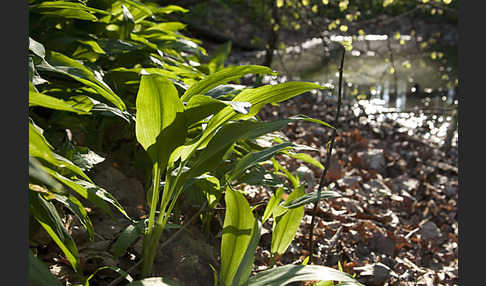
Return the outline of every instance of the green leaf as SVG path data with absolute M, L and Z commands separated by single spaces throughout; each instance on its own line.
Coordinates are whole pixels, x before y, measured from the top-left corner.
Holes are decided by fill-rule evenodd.
M 213 208 L 218 203 L 222 193 L 219 181 L 216 177 L 208 175 L 203 175 L 198 177 L 192 178 L 188 180 L 184 180 L 183 192 L 187 198 L 201 205 L 204 203 L 204 200 L 207 200 L 209 208 Z
M 125 5 L 121 4 L 123 13 L 122 23 L 120 27 L 120 39 L 123 40 L 129 40 L 131 32 L 132 32 L 135 25 L 134 19 L 128 8 Z
M 44 166 L 42 169 L 60 182 L 74 191 L 78 194 L 83 198 L 93 203 L 104 211 L 109 215 L 113 216 L 112 212 L 111 207 L 113 207 L 119 211 L 123 216 L 130 220 L 132 219 L 128 215 L 124 209 L 116 199 L 110 193 L 103 189 L 95 185 L 90 182 L 82 180 L 76 180 L 74 181 L 65 177 L 61 175 L 55 171 Z
M 82 63 L 58 52 L 50 51 L 45 61 L 38 65 L 37 66 L 39 70 L 44 70 L 63 74 L 91 88 L 117 107 L 123 111 L 125 111 L 126 107 L 124 103 L 101 78 L 101 76 L 96 76 L 95 73 L 88 68 Z
M 53 275 L 51 273 L 48 268 L 40 259 L 35 256 L 29 248 L 29 261 L 28 270 L 29 280 L 33 282 L 33 285 L 42 286 L 62 286 L 61 282 Z
M 131 282 L 133 281 L 133 278 L 126 272 L 120 268 L 115 266 L 104 266 L 97 268 L 86 280 L 83 286 L 89 286 L 89 282 L 99 271 L 107 269 L 113 270 L 119 274 L 128 281 Z
M 252 89 L 246 89 L 239 93 L 233 100 L 236 101 L 250 102 L 252 104 L 252 108 L 246 118 L 255 116 L 258 112 L 265 104 L 282 102 L 302 93 L 318 88 L 323 89 L 326 87 L 314 83 L 306 82 L 286 82 L 274 85 L 267 85 Z
M 283 187 L 279 187 L 275 192 L 275 193 L 270 199 L 266 207 L 263 215 L 262 222 L 263 223 L 271 216 L 275 208 L 277 207 L 281 200 L 283 195 L 284 191 Z
M 193 85 L 186 91 L 182 97 L 182 101 L 187 101 L 193 96 L 199 94 L 203 94 L 215 87 L 222 84 L 226 83 L 230 81 L 238 79 L 245 75 L 250 73 L 263 74 L 275 74 L 270 68 L 262 66 L 250 65 L 243 65 L 241 66 L 230 66 L 223 69 L 208 76 L 202 80 L 197 83 Z M 244 99 L 239 101 L 245 101 Z
M 229 84 L 225 84 L 227 85 L 221 85 L 216 87 L 204 94 L 206 95 L 215 98 L 223 98 L 230 97 L 232 98 L 242 90 L 247 87 L 243 85 Z
M 175 281 L 172 280 L 167 278 L 157 277 L 149 277 L 151 278 L 146 278 L 141 280 L 135 281 L 128 284 L 125 286 L 180 286 L 180 284 Z
M 289 203 L 283 206 L 284 207 L 290 209 L 298 208 L 298 207 L 302 206 L 311 202 L 316 202 L 318 195 L 318 191 L 306 194 L 305 195 L 294 200 L 287 202 Z M 322 200 L 323 199 L 332 198 L 343 197 L 339 193 L 332 191 L 322 191 L 320 195 L 320 199 Z
M 98 13 L 108 15 L 109 13 L 105 11 L 89 7 L 80 3 L 71 2 L 65 1 L 46 1 L 39 4 L 30 6 L 29 10 L 32 12 L 66 18 L 80 19 L 81 20 L 97 21 L 99 19 L 92 13 Z
M 277 153 L 288 147 L 292 146 L 292 143 L 285 143 L 279 144 L 265 149 L 259 152 L 253 152 L 246 155 L 238 161 L 236 165 L 232 170 L 228 177 L 228 181 L 231 181 L 235 179 L 247 169 L 259 163 L 267 160 L 273 156 Z
M 132 0 L 123 0 L 123 3 L 130 6 L 132 9 L 131 15 L 132 13 L 134 21 L 136 23 L 142 22 L 141 21 L 148 17 L 151 17 L 153 14 L 152 10 L 143 3 L 138 1 Z
M 252 231 L 252 237 L 238 268 L 238 269 L 232 281 L 232 285 L 237 285 L 235 286 L 243 285 L 247 282 L 250 276 L 253 265 L 257 246 L 259 242 L 261 235 L 261 227 L 262 223 L 256 219 L 255 219 L 254 223 L 254 227 Z
M 72 195 L 68 194 L 67 196 L 64 195 L 54 194 L 54 199 L 61 203 L 73 213 L 74 213 L 88 233 L 90 239 L 94 239 L 94 234 L 93 227 L 92 223 L 84 207 L 78 199 Z
M 274 217 L 275 221 L 273 227 L 274 229 L 272 234 L 271 253 L 277 256 L 282 255 L 287 249 L 291 243 L 294 238 L 299 227 L 305 211 L 304 206 L 292 209 L 279 216 L 274 213 Z M 292 200 L 299 197 L 303 196 L 305 193 L 303 186 L 296 189 L 288 196 L 287 200 Z
M 234 191 L 228 187 L 225 196 L 226 208 L 221 246 L 221 259 L 220 280 L 225 286 L 233 285 L 233 281 L 240 265 L 244 258 L 247 250 L 251 243 L 255 230 L 255 219 L 248 203 L 244 196 L 240 192 Z
M 185 108 L 184 114 L 187 121 L 187 125 L 190 126 L 195 123 L 208 117 L 208 116 L 216 113 L 223 109 L 224 107 L 229 106 L 233 107 L 234 111 L 240 113 L 247 114 L 249 109 L 251 105 L 249 103 L 229 101 L 224 101 L 220 100 L 204 95 L 196 95 L 191 98 L 187 104 Z
M 329 267 L 317 265 L 285 265 L 260 272 L 249 279 L 248 286 L 283 286 L 293 282 L 316 280 L 329 280 L 350 282 L 350 285 L 359 286 L 364 286 L 364 285 L 355 280 L 348 274 Z
M 284 151 L 283 153 L 291 157 L 302 161 L 308 163 L 321 169 L 322 171 L 324 168 L 324 166 L 317 160 L 313 158 L 313 157 L 306 153 L 300 153 L 286 152 Z
M 45 58 L 45 50 L 44 46 L 40 43 L 29 37 L 29 50 L 33 52 L 36 55 L 43 59 Z
M 187 13 L 189 10 L 176 5 L 169 5 L 167 6 L 161 7 L 156 9 L 155 11 L 158 13 L 171 14 L 169 13 L 178 12 Z
M 35 192 L 29 192 L 29 208 L 30 212 L 33 216 L 46 231 L 63 252 L 75 272 L 81 274 L 80 264 L 78 251 L 75 242 L 64 227 L 60 217 L 56 209 L 52 203 L 43 199 L 41 195 Z
M 133 224 L 131 224 L 125 228 L 117 239 L 113 244 L 111 248 L 115 257 L 118 258 L 122 256 L 131 245 L 135 243 L 138 238 L 144 234 L 145 230 L 145 220 L 141 220 Z
M 66 111 L 74 112 L 78 114 L 90 114 L 89 111 L 84 110 L 75 108 L 73 105 L 66 101 L 50 96 L 45 94 L 32 91 L 29 91 L 29 107 L 34 106 L 40 106 L 52 109 Z M 33 84 L 30 81 L 29 84 Z
M 29 122 L 29 154 L 30 156 L 42 159 L 50 163 L 58 168 L 68 170 L 90 181 L 91 179 L 85 175 L 83 171 L 78 167 L 73 164 L 68 160 L 52 152 L 52 148 L 42 134 Z
M 142 75 L 142 77 L 136 101 L 137 112 L 136 129 L 136 136 L 138 141 L 148 153 L 153 162 L 158 162 L 160 170 L 164 170 L 170 155 L 173 150 L 184 143 L 186 131 L 186 126 L 183 112 L 185 107 L 178 96 L 177 90 L 169 79 L 159 75 Z

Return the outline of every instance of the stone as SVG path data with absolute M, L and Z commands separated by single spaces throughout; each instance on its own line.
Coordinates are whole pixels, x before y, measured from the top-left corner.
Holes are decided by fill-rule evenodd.
M 359 165 L 357 166 L 366 170 L 372 170 L 377 172 L 381 174 L 385 174 L 386 170 L 386 165 L 385 160 L 384 153 L 383 149 L 376 149 L 372 148 L 374 149 L 369 149 L 365 151 L 361 151 L 356 153 L 355 159 L 354 161 Z
M 427 221 L 422 225 L 420 230 L 419 233 L 421 234 L 422 238 L 429 240 L 436 239 L 442 236 L 439 229 L 435 223 L 431 221 Z
M 359 275 L 365 279 L 358 279 L 363 283 L 368 286 L 378 286 L 382 285 L 391 277 L 390 273 L 391 271 L 390 267 L 382 263 L 377 263 L 359 267 L 355 267 L 354 270 L 363 270 Z

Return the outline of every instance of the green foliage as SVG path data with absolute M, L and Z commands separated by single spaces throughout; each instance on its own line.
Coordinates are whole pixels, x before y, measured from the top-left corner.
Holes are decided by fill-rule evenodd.
M 314 83 L 302 82 L 287 82 L 274 85 L 250 86 L 237 84 L 241 78 L 250 74 L 276 75 L 270 68 L 256 65 L 224 66 L 231 48 L 231 43 L 224 44 L 207 63 L 201 64 L 201 57 L 207 54 L 198 41 L 182 34 L 185 27 L 173 14 L 186 13 L 186 9 L 173 5 L 161 7 L 154 3 L 128 0 L 75 2 L 34 0 L 30 2 L 29 63 L 29 210 L 32 217 L 46 231 L 61 250 L 84 285 L 88 285 L 98 271 L 110 269 L 120 274 L 132 285 L 177 285 L 168 279 L 150 277 L 160 238 L 181 196 L 197 204 L 207 204 L 209 211 L 202 216 L 207 223 L 211 210 L 220 204 L 226 205 L 221 248 L 221 268 L 216 276 L 222 285 L 246 285 L 270 278 L 277 274 L 289 280 L 291 271 L 310 273 L 301 277 L 324 277 L 317 274 L 322 268 L 307 271 L 283 268 L 250 278 L 256 248 L 260 237 L 261 221 L 254 216 L 240 185 L 251 180 L 249 174 L 254 174 L 253 183 L 278 188 L 265 210 L 263 221 L 274 215 L 274 234 L 272 238 L 272 251 L 276 256 L 284 253 L 293 239 L 302 219 L 305 202 L 316 201 L 314 197 L 305 195 L 299 180 L 274 160 L 276 154 L 284 154 L 321 168 L 321 163 L 309 156 L 299 152 L 298 145 L 270 135 L 295 120 L 309 121 L 332 128 L 328 123 L 300 115 L 265 123 L 255 116 L 265 104 L 277 104 L 303 93 L 324 87 Z M 112 216 L 120 215 L 130 222 L 110 248 L 115 257 L 121 257 L 139 238 L 143 236 L 142 265 L 142 280 L 135 281 L 121 269 L 109 266 L 102 266 L 85 278 L 81 265 L 77 245 L 65 227 L 56 206 L 63 206 L 75 215 L 93 240 L 95 229 L 83 204 L 85 200 Z M 112 155 L 104 133 L 113 122 L 121 125 L 119 137 L 142 151 L 127 155 L 127 161 L 138 162 L 144 172 L 152 169 L 150 187 L 147 191 L 148 219 L 136 221 L 130 217 L 112 194 L 96 185 L 86 174 L 96 164 L 105 159 L 96 154 Z M 30 275 L 32 280 L 51 279 L 40 266 Z M 284 203 L 280 204 L 281 197 L 286 189 L 294 190 Z M 75 130 L 86 138 L 79 143 L 70 130 Z M 265 166 L 271 159 L 276 167 L 273 171 Z M 274 181 L 259 179 L 266 175 L 274 176 Z M 292 186 L 280 182 L 279 177 L 288 179 Z M 38 266 L 38 260 L 31 259 L 31 265 Z M 66 135 L 58 138 L 54 135 L 59 132 Z M 255 139 L 267 141 L 264 146 Z

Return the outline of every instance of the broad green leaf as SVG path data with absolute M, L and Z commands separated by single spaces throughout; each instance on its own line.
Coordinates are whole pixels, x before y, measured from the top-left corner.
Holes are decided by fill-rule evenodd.
M 35 192 L 29 192 L 29 208 L 30 212 L 33 216 L 46 231 L 62 251 L 71 265 L 74 271 L 81 274 L 79 255 L 75 242 L 64 227 L 60 217 L 56 209 L 52 203 L 43 199 L 41 195 Z
M 259 152 L 253 152 L 246 155 L 238 161 L 236 165 L 232 170 L 228 177 L 228 181 L 231 181 L 235 179 L 247 169 L 261 162 L 265 161 L 269 159 L 277 153 L 283 150 L 288 147 L 292 146 L 292 143 L 285 143 L 279 144 L 265 149 Z
M 133 17 L 135 23 L 139 23 L 140 22 L 146 18 L 152 16 L 153 14 L 152 10 L 142 2 L 134 0 L 124 0 L 122 1 L 125 5 L 129 5 L 131 9 L 131 13 Z
M 218 203 L 222 193 L 220 187 L 220 182 L 216 177 L 208 175 L 202 175 L 202 176 L 191 178 L 188 180 L 184 180 L 183 192 L 187 198 L 197 203 L 202 205 L 205 199 L 208 203 L 208 207 L 212 208 Z
M 249 279 L 254 262 L 254 260 L 257 246 L 259 242 L 261 235 L 261 227 L 262 223 L 259 220 L 255 219 L 254 223 L 254 227 L 252 231 L 252 237 L 238 268 L 234 277 L 231 285 L 239 286 L 240 285 L 244 285 Z
M 274 214 L 274 221 L 272 237 L 271 249 L 271 253 L 277 256 L 282 255 L 287 249 L 291 243 L 294 238 L 299 227 L 305 211 L 305 207 L 302 206 L 297 208 L 289 210 L 282 215 L 278 216 Z M 291 200 L 303 196 L 305 193 L 304 189 L 305 188 L 301 187 L 294 190 L 289 196 L 286 200 Z
M 244 184 L 252 185 L 256 186 L 275 187 L 279 187 L 283 185 L 283 182 L 280 177 L 275 174 L 271 173 L 260 165 L 256 165 L 250 169 L 238 178 L 238 182 Z
M 230 97 L 232 98 L 242 90 L 247 87 L 243 85 L 229 84 L 225 84 L 227 85 L 220 85 L 212 89 L 206 93 L 204 94 L 206 95 L 215 98 L 223 98 Z
M 150 278 L 141 279 L 143 280 L 134 281 L 126 285 L 127 286 L 179 286 L 181 285 L 177 282 L 173 280 L 167 278 L 157 277 L 148 277 Z
M 182 97 L 182 101 L 187 101 L 193 96 L 199 94 L 203 94 L 215 87 L 222 84 L 238 79 L 245 75 L 250 73 L 265 74 L 275 74 L 270 68 L 262 66 L 250 65 L 243 65 L 241 66 L 230 66 L 223 69 L 208 76 L 202 80 L 197 83 L 193 85 L 186 91 Z M 245 101 L 244 99 L 239 101 Z
M 162 22 L 164 23 L 159 23 L 155 24 L 144 30 L 142 32 L 146 33 L 147 32 L 154 31 L 158 31 L 166 33 L 169 32 L 174 32 L 185 28 L 187 26 L 186 25 L 180 22 Z
M 298 177 L 292 175 L 286 168 L 282 166 L 273 158 L 271 159 L 274 167 L 275 173 L 283 176 L 287 178 L 291 183 L 294 188 L 297 188 L 299 185 L 300 184 L 299 179 Z M 283 173 L 279 172 L 282 171 Z
M 44 184 L 54 189 L 58 192 L 63 192 L 63 188 L 62 185 L 46 172 L 44 170 L 42 165 L 38 160 L 33 157 L 29 156 L 29 177 L 35 179 Z
M 315 166 L 321 169 L 322 171 L 324 168 L 324 166 L 317 160 L 313 158 L 313 157 L 306 153 L 301 153 L 285 152 L 286 151 L 282 152 L 293 158 L 297 159 Z
M 286 100 L 299 94 L 317 88 L 325 88 L 313 83 L 299 82 L 289 82 L 270 86 L 265 86 L 253 89 L 248 89 L 244 90 L 233 99 L 233 101 L 248 102 L 252 105 L 249 114 L 245 115 L 236 113 L 232 107 L 226 107 L 212 117 L 202 135 L 198 139 L 177 148 L 171 156 L 169 166 L 179 159 L 186 161 L 189 156 L 196 150 L 205 147 L 208 142 L 216 131 L 224 124 L 230 120 L 243 119 L 247 119 L 253 117 L 265 104 L 278 102 Z M 310 118 L 300 117 L 300 119 L 316 121 Z M 226 68 L 221 71 L 209 76 L 210 77 L 227 70 Z
M 322 89 L 326 87 L 314 83 L 306 82 L 286 82 L 274 85 L 266 85 L 261 87 L 250 89 L 246 89 L 239 93 L 233 100 L 236 101 L 250 102 L 253 106 L 246 118 L 256 115 L 258 112 L 265 104 L 282 102 L 302 93 L 318 88 Z
M 192 166 L 188 177 L 192 177 L 197 176 L 205 172 L 212 170 L 218 166 L 222 159 L 222 155 L 238 140 L 245 139 L 253 139 L 280 129 L 287 125 L 290 122 L 296 120 L 302 120 L 302 117 L 293 117 L 288 119 L 282 119 L 269 122 L 248 121 L 234 122 L 226 124 L 212 137 L 207 146 L 197 158 Z
M 50 51 L 45 61 L 37 66 L 39 69 L 60 73 L 84 84 L 92 89 L 117 107 L 123 111 L 125 111 L 126 107 L 124 103 L 101 78 L 101 76 L 96 76 L 94 72 L 89 69 L 80 62 L 58 52 Z
M 74 191 L 83 198 L 93 203 L 104 211 L 109 215 L 113 216 L 111 208 L 113 207 L 119 211 L 123 216 L 130 220 L 131 219 L 123 208 L 118 201 L 114 198 L 112 194 L 101 188 L 95 185 L 90 182 L 82 180 L 72 180 L 65 177 L 53 170 L 44 166 L 42 169 L 60 182 Z
M 29 37 L 29 50 L 31 51 L 38 56 L 43 59 L 45 58 L 45 50 L 44 46 L 40 43 Z
M 228 187 L 225 196 L 226 208 L 221 246 L 221 259 L 220 280 L 223 284 L 228 286 L 232 284 L 234 278 L 249 246 L 252 240 L 253 235 L 255 231 L 255 219 L 252 213 L 249 205 L 242 193 L 235 191 Z
M 48 267 L 38 258 L 34 255 L 29 248 L 29 259 L 28 272 L 29 280 L 33 282 L 34 285 L 41 286 L 62 286 L 61 282 L 50 272 Z
M 122 8 L 123 14 L 122 22 L 120 28 L 120 39 L 123 40 L 128 40 L 130 39 L 130 35 L 132 32 L 135 26 L 134 18 L 130 12 L 130 11 L 126 6 L 122 4 Z
M 29 107 L 34 106 L 40 106 L 52 109 L 66 111 L 74 112 L 78 114 L 90 114 L 88 111 L 80 109 L 75 108 L 72 104 L 63 100 L 41 93 L 29 91 Z
M 65 195 L 54 194 L 54 199 L 59 202 L 60 202 L 73 213 L 74 213 L 88 233 L 90 239 L 94 239 L 93 225 L 84 207 L 78 199 L 71 194 Z
M 107 269 L 113 270 L 119 274 L 129 282 L 133 282 L 133 278 L 126 272 L 120 268 L 115 266 L 103 266 L 98 268 L 89 276 L 88 276 L 84 284 L 84 286 L 88 286 L 90 285 L 89 282 L 99 271 Z
M 90 181 L 92 180 L 85 175 L 83 171 L 78 167 L 73 164 L 68 160 L 56 154 L 51 150 L 52 148 L 42 134 L 29 122 L 29 154 L 30 156 L 42 159 L 59 168 L 63 169 L 68 170 Z
M 248 286 L 283 286 L 293 282 L 319 280 L 317 281 L 328 280 L 350 282 L 350 285 L 359 286 L 364 286 L 364 285 L 355 280 L 348 274 L 329 267 L 317 265 L 286 265 L 259 272 L 250 278 L 249 281 Z
M 210 115 L 214 114 L 218 112 L 227 106 L 231 106 L 236 112 L 246 114 L 251 106 L 249 103 L 229 101 L 224 101 L 213 98 L 208 96 L 202 95 L 196 95 L 191 98 L 187 104 L 185 108 L 184 114 L 187 122 L 187 126 L 190 126 L 195 123 L 206 118 Z
M 277 207 L 281 200 L 283 195 L 284 191 L 283 187 L 279 187 L 275 192 L 275 194 L 270 198 L 269 202 L 268 202 L 263 215 L 262 222 L 263 223 L 271 216 L 275 208 Z
M 180 12 L 185 13 L 189 11 L 189 10 L 176 5 L 169 5 L 167 6 L 161 7 L 156 9 L 154 12 L 168 14 L 175 12 Z
M 135 243 L 137 239 L 145 233 L 145 220 L 141 220 L 133 224 L 128 225 L 121 233 L 117 239 L 113 244 L 111 248 L 115 257 L 118 258 L 125 254 L 126 250 L 133 244 Z
M 137 112 L 136 129 L 136 136 L 138 141 L 148 153 L 153 162 L 158 162 L 160 170 L 164 170 L 170 155 L 173 150 L 184 143 L 186 131 L 186 126 L 183 112 L 184 108 L 183 104 L 178 96 L 177 90 L 169 79 L 159 75 L 142 75 L 142 77 L 136 101 Z
M 284 208 L 293 209 L 302 206 L 311 202 L 316 202 L 318 195 L 318 191 L 306 194 L 305 195 L 294 200 L 290 201 L 285 205 L 283 205 Z M 320 199 L 334 198 L 341 197 L 341 194 L 338 193 L 334 191 L 322 191 L 320 195 Z
M 44 2 L 40 4 L 31 6 L 30 7 L 29 11 L 40 14 L 56 16 L 56 17 L 71 18 L 83 20 L 96 21 L 98 20 L 86 6 L 79 3 L 60 1 L 55 1 L 51 2 Z

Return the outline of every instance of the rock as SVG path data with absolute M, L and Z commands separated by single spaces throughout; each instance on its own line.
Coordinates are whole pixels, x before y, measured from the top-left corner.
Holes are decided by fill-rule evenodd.
M 362 270 L 359 276 L 363 277 L 365 279 L 358 279 L 363 283 L 368 286 L 378 286 L 382 285 L 391 277 L 390 273 L 391 269 L 384 264 L 380 263 L 376 263 L 360 267 L 355 267 L 354 270 Z
M 453 197 L 457 195 L 458 191 L 458 186 L 452 185 L 445 185 L 443 192 L 449 197 Z
M 408 177 L 405 173 L 391 180 L 389 184 L 388 184 L 391 189 L 394 193 L 397 193 L 407 197 L 411 195 L 408 194 L 411 193 L 419 187 L 419 181 L 416 179 Z
M 105 166 L 104 168 L 100 168 L 93 177 L 93 180 L 96 184 L 105 189 L 113 195 L 126 210 L 129 215 L 137 217 L 142 214 L 145 201 L 145 192 L 141 183 L 136 179 L 127 177 L 113 166 Z
M 356 190 L 359 189 L 359 184 L 362 180 L 363 179 L 359 176 L 348 176 L 350 177 L 345 177 L 338 180 L 337 183 L 340 187 L 344 187 Z
M 306 182 L 308 186 L 309 189 L 313 189 L 314 185 L 315 187 L 316 181 L 315 176 L 313 171 L 305 165 L 301 165 L 296 169 L 296 173 L 300 180 Z
M 389 256 L 393 256 L 395 248 L 395 241 L 378 231 L 373 232 L 373 237 L 369 242 L 369 249 L 378 253 L 381 253 Z
M 381 174 L 385 174 L 386 168 L 385 170 L 386 165 L 384 155 L 383 149 L 367 149 L 369 150 L 359 152 L 353 157 L 353 161 L 358 165 L 358 167 L 362 168 L 366 170 L 372 170 L 377 172 Z
M 430 240 L 439 238 L 441 235 L 440 231 L 436 224 L 435 223 L 431 221 L 427 221 L 422 225 L 420 230 L 419 232 L 424 239 Z

